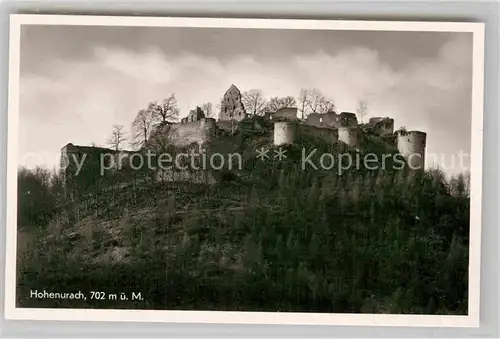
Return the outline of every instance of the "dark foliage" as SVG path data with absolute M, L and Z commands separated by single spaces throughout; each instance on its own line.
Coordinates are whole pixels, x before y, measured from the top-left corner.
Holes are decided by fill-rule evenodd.
M 301 148 L 311 144 L 304 143 L 288 149 L 289 158 L 282 162 L 260 162 L 250 155 L 244 157 L 244 170 L 215 185 L 176 182 L 158 183 L 134 181 L 127 186 L 101 183 L 93 186 L 91 195 L 81 196 L 54 207 L 58 193 L 35 173 L 20 171 L 20 227 L 27 220 L 47 227 L 30 231 L 34 235 L 33 246 L 19 254 L 18 305 L 25 307 L 121 308 L 209 310 L 283 311 L 439 314 L 467 314 L 469 214 L 468 182 L 463 175 L 448 182 L 440 171 L 410 172 L 403 170 L 369 170 L 361 168 L 337 172 L 302 169 L 298 161 Z M 33 289 L 66 292 L 87 292 L 87 300 L 37 300 L 29 298 L 29 290 Z M 90 291 L 142 293 L 143 301 L 89 300 Z M 241 138 L 238 150 L 242 152 L 266 143 L 267 139 Z M 355 152 L 339 145 L 332 146 L 316 144 L 323 152 Z M 37 199 L 24 200 L 25 189 L 35 192 Z M 130 177 L 123 177 L 122 182 L 130 182 Z

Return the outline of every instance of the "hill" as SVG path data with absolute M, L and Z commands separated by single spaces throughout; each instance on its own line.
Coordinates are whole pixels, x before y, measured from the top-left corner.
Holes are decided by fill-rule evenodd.
M 212 310 L 457 314 L 467 313 L 469 202 L 464 176 L 448 182 L 439 171 L 410 171 L 393 167 L 370 169 L 363 165 L 336 171 L 303 166 L 303 152 L 317 151 L 310 161 L 318 163 L 322 154 L 396 153 L 377 138 L 368 138 L 363 151 L 348 147 L 341 143 L 329 144 L 319 139 L 305 137 L 293 145 L 285 147 L 287 159 L 257 159 L 256 152 L 263 147 L 274 153 L 270 133 L 250 129 L 221 137 L 207 145 L 208 153 L 241 153 L 243 167 L 239 169 L 213 171 L 216 182 L 134 180 L 122 173 L 93 186 L 67 201 L 62 191 L 49 184 L 44 194 L 53 205 L 39 207 L 45 218 L 32 218 L 33 207 L 38 201 L 20 201 L 20 226 L 18 272 L 18 306 L 26 307 L 114 308 Z M 29 293 L 32 288 L 62 291 L 101 291 L 108 294 L 140 293 L 142 300 L 77 300 L 31 299 Z M 20 176 L 20 190 L 25 189 L 26 176 Z

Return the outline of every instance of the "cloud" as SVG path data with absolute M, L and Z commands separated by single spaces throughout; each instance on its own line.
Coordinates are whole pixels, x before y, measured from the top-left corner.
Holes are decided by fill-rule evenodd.
M 208 101 L 216 105 L 227 88 L 234 82 L 242 91 L 254 88 L 262 89 L 267 96 L 298 95 L 301 88 L 318 88 L 334 99 L 340 111 L 354 111 L 358 100 L 363 99 L 369 101 L 370 116 L 390 116 L 395 118 L 397 127 L 403 125 L 410 129 L 419 129 L 428 132 L 428 151 L 452 153 L 462 149 L 468 151 L 470 140 L 471 52 L 471 39 L 463 34 L 451 38 L 433 59 L 414 59 L 402 68 L 395 70 L 382 60 L 377 51 L 360 46 L 354 46 L 335 54 L 320 52 L 280 59 L 256 58 L 250 55 L 241 55 L 224 62 L 216 58 L 187 53 L 169 56 L 154 48 L 138 51 L 97 46 L 91 59 L 75 62 L 64 60 L 53 61 L 45 67 L 43 73 L 23 76 L 20 80 L 21 140 L 20 153 L 50 152 L 56 155 L 66 143 L 87 144 L 94 142 L 104 146 L 113 124 L 122 124 L 128 129 L 137 112 L 151 101 L 162 99 L 172 92 L 176 93 L 182 116 L 196 106 Z M 56 162 L 46 161 L 49 167 Z
M 385 102 L 389 105 L 392 101 L 394 115 L 400 124 L 412 129 L 419 129 L 427 132 L 427 153 L 429 160 L 436 156 L 446 159 L 438 165 L 450 173 L 456 173 L 464 170 L 455 162 L 455 168 L 444 168 L 451 166 L 453 158 L 461 152 L 470 153 L 471 132 L 470 128 L 472 101 L 472 41 L 471 36 L 457 35 L 448 40 L 439 51 L 438 58 L 417 61 L 408 66 L 400 75 L 400 79 L 392 89 L 392 96 L 386 96 Z M 470 165 L 467 157 L 466 166 Z M 429 162 L 428 165 L 437 165 Z
M 96 60 L 98 60 L 101 66 L 106 69 L 111 70 L 142 82 L 155 83 L 160 84 L 164 82 L 174 81 L 178 75 L 176 67 L 164 59 L 160 51 L 152 48 L 142 53 L 136 53 L 132 54 L 124 49 L 115 49 L 111 51 L 104 47 L 97 47 L 94 52 Z

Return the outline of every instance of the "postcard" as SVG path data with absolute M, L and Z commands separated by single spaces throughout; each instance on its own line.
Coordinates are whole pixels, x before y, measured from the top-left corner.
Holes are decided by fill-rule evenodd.
M 11 16 L 8 136 L 6 315 L 7 319 L 264 324 L 419 326 L 475 327 L 479 325 L 479 301 L 482 159 L 484 24 L 465 22 L 430 22 L 89 16 L 20 14 Z

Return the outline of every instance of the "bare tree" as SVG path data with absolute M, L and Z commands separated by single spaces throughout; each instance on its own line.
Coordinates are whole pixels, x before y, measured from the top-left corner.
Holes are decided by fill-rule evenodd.
M 212 117 L 213 115 L 213 106 L 211 102 L 207 102 L 201 105 L 201 109 L 202 109 L 205 115 L 205 117 Z
M 299 110 L 301 114 L 301 119 L 304 119 L 308 113 L 307 111 L 309 98 L 310 94 L 309 95 L 309 90 L 306 89 L 302 89 L 300 92 L 298 100 L 299 100 Z
M 336 106 L 333 100 L 331 99 L 324 98 L 321 102 L 320 109 L 319 113 L 324 114 L 330 112 L 334 112 L 336 108 Z
M 138 113 L 135 119 L 132 124 L 132 145 L 140 148 L 144 147 L 148 141 L 150 135 L 155 123 L 158 121 L 151 110 L 141 109 Z
M 299 96 L 299 111 L 300 109 L 302 119 L 307 115 L 313 113 L 322 114 L 330 112 L 335 110 L 335 104 L 333 100 L 326 97 L 320 90 L 316 89 L 302 89 Z
M 222 108 L 222 104 L 221 106 L 222 98 L 219 103 L 217 103 L 215 107 L 214 118 L 215 116 L 219 117 L 220 115 L 220 114 Z
M 162 153 L 166 153 L 167 151 L 172 145 L 170 134 L 170 128 L 168 128 L 168 129 L 157 135 L 155 135 L 154 139 L 150 139 L 152 140 L 152 146 L 154 150 Z
M 269 101 L 266 109 L 271 112 L 274 112 L 282 108 L 295 107 L 296 107 L 296 101 L 294 97 L 290 96 L 285 96 L 287 97 L 272 97 Z
M 309 90 L 309 99 L 307 102 L 307 106 L 309 107 L 310 113 L 317 113 L 322 114 L 326 113 L 335 109 L 335 105 L 333 100 L 326 98 L 320 90 L 316 89 Z
M 363 123 L 364 118 L 368 113 L 368 105 L 366 101 L 360 100 L 357 107 L 356 112 L 359 118 L 361 123 Z
M 260 115 L 264 114 L 266 107 L 266 101 L 261 90 L 253 89 L 243 93 L 242 102 L 244 106 L 246 112 L 252 115 Z
M 178 120 L 179 113 L 178 104 L 174 92 L 167 97 L 167 98 L 163 100 L 162 104 L 155 102 L 150 103 L 147 110 L 150 110 L 155 118 L 157 118 L 162 122 L 174 122 Z
M 111 147 L 117 151 L 121 149 L 121 147 L 122 143 L 126 141 L 127 139 L 123 130 L 123 126 L 121 125 L 113 125 L 113 130 L 111 135 L 108 139 L 108 143 Z

